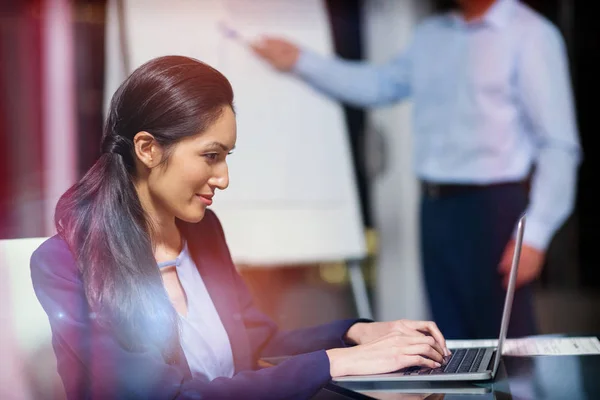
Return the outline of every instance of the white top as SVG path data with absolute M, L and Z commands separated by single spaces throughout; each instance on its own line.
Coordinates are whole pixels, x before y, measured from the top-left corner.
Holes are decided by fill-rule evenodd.
M 203 281 L 194 262 L 189 253 L 186 243 L 176 260 L 158 263 L 159 268 L 175 265 L 179 279 L 187 298 L 187 316 L 179 315 L 181 345 L 193 377 L 210 381 L 218 377 L 232 377 L 234 373 L 234 366 L 232 350 L 227 333 Z

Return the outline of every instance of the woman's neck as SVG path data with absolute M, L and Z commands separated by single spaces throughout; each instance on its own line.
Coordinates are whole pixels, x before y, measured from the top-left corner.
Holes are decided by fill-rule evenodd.
M 156 217 L 151 217 L 153 221 L 151 229 L 151 240 L 155 248 L 162 247 L 164 250 L 178 253 L 181 251 L 182 243 L 182 239 L 181 234 L 175 222 L 175 218 L 171 217 L 168 221 L 161 220 L 157 221 Z
M 151 197 L 148 192 L 144 187 L 136 187 L 141 204 L 149 220 L 149 232 L 155 258 L 159 262 L 172 260 L 178 256 L 182 249 L 183 243 L 181 234 L 177 226 L 175 217 L 166 212 L 151 201 Z
M 182 236 L 175 222 L 174 216 L 167 220 L 163 219 L 156 220 L 158 218 L 150 216 L 152 223 L 150 233 L 154 251 L 154 256 L 157 262 L 171 261 L 177 258 L 183 247 L 183 243 Z

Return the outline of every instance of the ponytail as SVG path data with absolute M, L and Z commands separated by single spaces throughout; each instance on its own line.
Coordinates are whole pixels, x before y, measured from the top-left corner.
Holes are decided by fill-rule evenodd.
M 177 337 L 177 318 L 163 285 L 161 275 L 155 261 L 146 217 L 125 162 L 126 141 L 117 139 L 117 143 L 108 143 L 106 149 L 114 151 L 104 152 L 83 178 L 61 197 L 56 208 L 55 221 L 59 235 L 66 241 L 74 254 L 83 279 L 87 301 L 100 323 L 114 330 L 124 345 L 132 351 L 151 342 L 160 345 L 170 342 Z M 111 134 L 108 138 L 120 136 Z

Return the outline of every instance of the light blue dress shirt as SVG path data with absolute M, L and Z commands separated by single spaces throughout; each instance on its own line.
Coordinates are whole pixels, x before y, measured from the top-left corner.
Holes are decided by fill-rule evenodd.
M 581 155 L 565 48 L 559 31 L 547 20 L 516 0 L 497 0 L 481 19 L 467 23 L 458 13 L 449 13 L 428 18 L 418 26 L 406 51 L 385 64 L 377 65 L 326 58 L 306 50 L 302 51 L 294 72 L 318 90 L 347 103 L 365 107 L 388 105 L 411 96 L 413 103 L 413 129 L 415 133 L 415 170 L 420 179 L 437 183 L 457 183 L 484 184 L 524 180 L 535 164 L 524 242 L 544 251 L 553 235 L 573 209 L 577 170 Z
M 181 345 L 193 377 L 199 379 L 210 381 L 218 377 L 234 377 L 234 361 L 230 342 L 226 331 L 218 313 L 194 262 L 189 253 L 186 243 L 176 260 L 158 263 L 159 268 L 175 265 L 178 276 L 187 298 L 187 316 L 179 315 L 180 325 L 180 335 Z

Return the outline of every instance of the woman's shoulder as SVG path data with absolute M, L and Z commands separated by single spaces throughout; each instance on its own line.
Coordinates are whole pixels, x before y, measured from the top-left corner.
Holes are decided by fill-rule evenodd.
M 66 241 L 56 234 L 43 242 L 32 254 L 30 261 L 30 267 L 33 274 L 40 272 L 51 273 L 64 276 L 78 273 L 75 259 Z
M 65 258 L 65 257 L 73 259 L 73 256 L 66 241 L 58 235 L 54 235 L 43 242 L 33 253 L 32 258 L 44 258 L 48 257 Z

